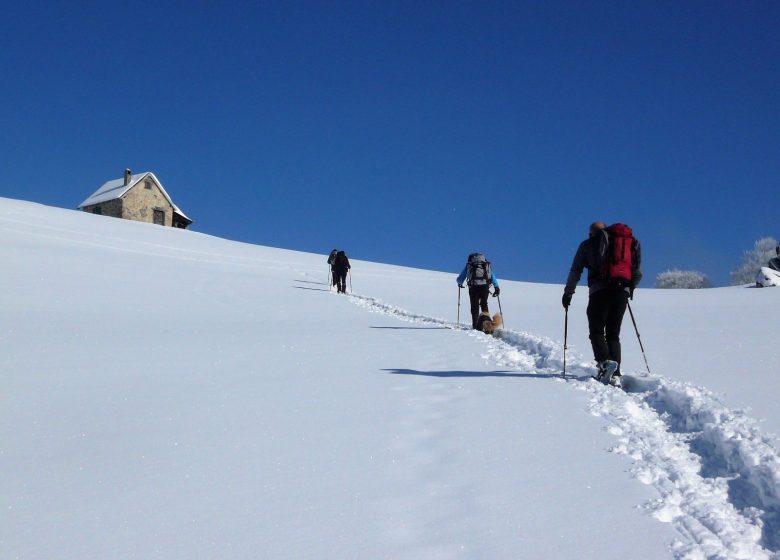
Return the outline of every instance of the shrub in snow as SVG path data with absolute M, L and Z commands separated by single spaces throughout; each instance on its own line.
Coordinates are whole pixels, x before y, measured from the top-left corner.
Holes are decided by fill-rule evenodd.
M 750 250 L 744 251 L 742 264 L 730 273 L 732 285 L 751 284 L 755 283 L 755 278 L 760 268 L 766 266 L 769 260 L 776 255 L 775 249 L 778 243 L 773 237 L 766 237 L 756 241 L 753 248 Z
M 656 288 L 669 289 L 699 289 L 713 287 L 706 274 L 696 271 L 691 271 L 674 269 L 660 273 L 656 278 Z

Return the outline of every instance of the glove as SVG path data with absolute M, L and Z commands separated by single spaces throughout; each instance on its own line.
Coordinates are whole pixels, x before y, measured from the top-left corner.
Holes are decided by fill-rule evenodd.
M 500 288 L 496 287 L 494 293 L 493 292 L 493 297 L 495 297 L 499 296 L 500 292 Z
M 567 309 L 570 305 L 572 298 L 573 294 L 569 293 L 564 293 L 562 297 L 562 304 L 565 309 Z
M 634 293 L 635 287 L 633 286 L 631 286 L 629 290 L 629 299 L 632 300 L 633 300 Z
M 461 284 L 458 284 L 458 287 L 462 289 L 465 287 Z

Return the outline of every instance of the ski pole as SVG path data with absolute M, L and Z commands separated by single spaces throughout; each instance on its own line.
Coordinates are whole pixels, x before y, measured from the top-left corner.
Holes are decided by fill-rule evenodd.
M 564 342 L 563 365 L 563 375 L 564 381 L 566 378 L 566 355 L 567 349 L 568 327 L 568 306 L 565 309 L 565 317 Z
M 458 286 L 458 296 L 457 315 L 457 322 L 460 328 L 459 314 L 460 312 L 460 306 L 461 288 L 462 287 Z
M 502 321 L 504 328 L 506 327 L 506 322 L 504 321 L 504 317 L 501 305 L 500 296 L 499 294 L 495 294 L 496 298 L 497 298 L 499 307 L 499 311 L 501 315 Z
M 633 312 L 630 305 L 630 302 L 627 302 L 628 309 L 633 323 L 643 357 L 647 368 L 648 374 L 652 374 L 651 373 L 643 346 L 634 316 Z
M 331 275 L 331 271 L 329 268 L 328 275 L 328 281 L 329 291 L 331 291 L 332 286 Z
M 353 293 L 351 277 L 351 269 L 348 270 L 349 278 L 349 283 L 350 291 L 351 295 Z

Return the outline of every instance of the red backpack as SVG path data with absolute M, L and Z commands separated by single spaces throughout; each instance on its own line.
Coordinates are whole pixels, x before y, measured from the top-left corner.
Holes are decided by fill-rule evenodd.
M 633 267 L 635 248 L 635 240 L 631 228 L 624 224 L 616 223 L 605 229 L 608 235 L 608 244 L 603 253 L 604 259 L 602 264 L 603 270 L 603 276 L 612 286 L 623 287 L 631 286 L 633 282 Z

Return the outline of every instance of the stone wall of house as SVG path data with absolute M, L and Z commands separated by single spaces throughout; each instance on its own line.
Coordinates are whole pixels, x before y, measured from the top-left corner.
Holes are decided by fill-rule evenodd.
M 83 210 L 89 213 L 97 213 L 105 216 L 121 218 L 122 216 L 122 209 L 123 205 L 121 199 L 116 199 L 94 205 L 84 207 Z M 95 208 L 99 208 L 99 212 L 95 212 Z
M 173 207 L 168 200 L 163 194 L 156 182 L 151 177 L 147 177 L 145 180 L 141 180 L 122 197 L 122 218 L 150 223 L 154 223 L 154 209 L 161 210 L 165 213 L 165 226 L 172 226 Z M 150 181 L 152 188 L 146 188 L 145 181 Z

